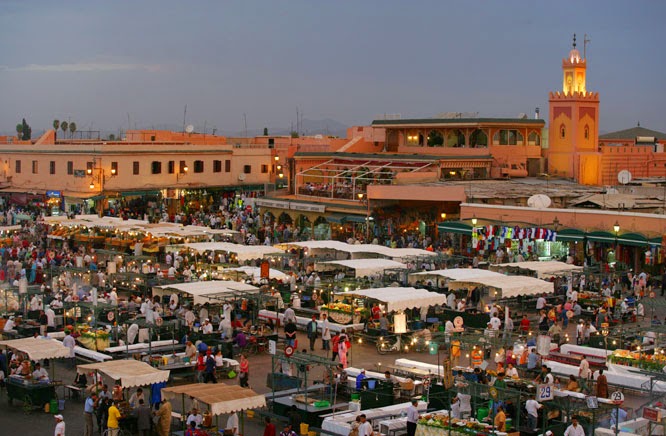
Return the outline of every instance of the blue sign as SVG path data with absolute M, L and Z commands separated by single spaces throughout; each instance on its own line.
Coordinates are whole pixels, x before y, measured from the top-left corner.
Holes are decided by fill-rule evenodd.
M 59 191 L 54 191 L 48 190 L 50 191 L 46 191 L 46 196 L 52 198 L 56 198 L 61 196 L 61 192 Z

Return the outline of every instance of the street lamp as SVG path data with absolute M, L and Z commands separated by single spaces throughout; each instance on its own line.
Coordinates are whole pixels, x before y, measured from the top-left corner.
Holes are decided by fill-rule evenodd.
M 476 226 L 478 221 L 475 215 L 474 215 L 471 220 L 473 226 Z

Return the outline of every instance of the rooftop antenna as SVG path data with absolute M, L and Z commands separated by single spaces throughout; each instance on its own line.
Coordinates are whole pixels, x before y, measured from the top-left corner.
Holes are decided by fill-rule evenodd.
M 584 33 L 584 49 L 583 58 L 586 59 L 586 47 L 589 42 L 591 42 L 591 40 L 586 33 L 585 35 Z
M 246 113 L 243 113 L 244 125 L 244 137 L 247 138 L 247 122 Z

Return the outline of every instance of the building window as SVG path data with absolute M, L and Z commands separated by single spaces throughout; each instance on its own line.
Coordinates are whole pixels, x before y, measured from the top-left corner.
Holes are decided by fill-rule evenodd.
M 111 162 L 111 175 L 114 176 L 118 175 L 118 162 Z
M 566 130 L 564 125 L 561 125 L 560 128 L 560 138 L 564 139 L 566 135 Z
M 174 174 L 175 172 L 175 161 L 168 161 L 168 173 L 170 174 Z
M 524 136 L 520 131 L 511 129 L 503 129 L 496 132 L 493 136 L 493 145 L 524 145 Z
M 16 160 L 15 163 L 15 172 L 17 173 L 21 173 L 21 162 L 20 160 Z
M 133 175 L 139 175 L 140 171 L 139 161 L 134 161 L 133 164 Z
M 268 165 L 264 164 L 262 164 L 261 167 L 261 171 L 262 175 L 264 173 L 268 173 Z
M 222 161 L 220 160 L 214 160 L 213 163 L 213 171 L 214 173 L 218 173 L 222 171 Z
M 182 159 L 179 163 L 179 173 L 182 174 L 186 173 L 188 170 L 188 168 L 185 161 L 183 160 Z
M 32 173 L 34 174 L 38 174 L 38 162 L 37 160 L 33 160 L 32 163 Z
M 55 175 L 56 173 L 56 162 L 54 161 L 50 161 L 49 169 L 49 173 L 52 175 Z
M 159 161 L 153 161 L 151 165 L 151 174 L 161 174 L 161 162 Z
M 251 172 L 251 165 L 245 165 L 244 168 L 244 173 L 246 174 L 250 174 Z
M 587 125 L 585 125 L 584 130 L 584 137 L 585 139 L 589 139 L 589 126 Z
M 200 173 L 204 172 L 204 162 L 201 160 L 195 160 L 193 164 L 195 174 L 196 173 Z
M 540 146 L 540 135 L 537 133 L 533 131 L 528 136 L 528 145 L 533 145 Z
M 227 173 L 231 172 L 231 160 L 225 160 L 225 172 Z
M 74 169 L 73 165 L 73 161 L 68 161 L 67 164 L 67 174 L 69 175 L 73 175 Z

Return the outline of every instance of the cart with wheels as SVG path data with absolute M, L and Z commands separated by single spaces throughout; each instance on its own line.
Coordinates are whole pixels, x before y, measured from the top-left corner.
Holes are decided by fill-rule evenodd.
M 41 408 L 52 400 L 57 400 L 57 396 L 54 383 L 34 383 L 29 380 L 17 379 L 11 376 L 6 383 L 9 404 L 13 404 L 13 400 L 21 401 L 23 405 L 23 409 L 26 413 L 30 413 L 34 408 Z

